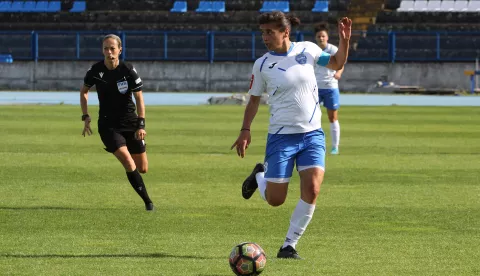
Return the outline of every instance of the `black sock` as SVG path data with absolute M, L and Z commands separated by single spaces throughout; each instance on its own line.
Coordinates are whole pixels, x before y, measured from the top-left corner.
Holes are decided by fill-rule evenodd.
M 134 189 L 143 200 L 146 203 L 150 203 L 152 202 L 149 197 L 145 186 L 142 178 L 140 174 L 136 168 L 134 171 L 130 172 L 126 172 L 128 179 L 130 183 Z

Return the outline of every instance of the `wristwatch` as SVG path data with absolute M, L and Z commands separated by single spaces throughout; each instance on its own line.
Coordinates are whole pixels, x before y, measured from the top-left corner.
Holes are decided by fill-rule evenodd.
M 86 118 L 90 117 L 89 114 L 84 114 L 83 116 L 82 114 L 81 120 L 84 121 L 86 120 Z

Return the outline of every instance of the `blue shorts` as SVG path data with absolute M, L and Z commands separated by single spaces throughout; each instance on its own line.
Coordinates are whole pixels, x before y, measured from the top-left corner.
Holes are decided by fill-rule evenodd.
M 273 182 L 282 183 L 289 182 L 289 179 L 292 175 L 294 163 L 296 164 L 298 172 L 313 167 L 320 167 L 323 171 L 325 168 L 325 136 L 322 129 L 318 129 L 310 132 L 295 134 L 268 134 L 264 167 L 265 165 L 265 177 L 268 181 Z
M 319 96 L 319 102 L 323 102 L 323 106 L 330 110 L 335 110 L 339 109 L 340 105 L 340 99 L 339 101 L 340 96 L 340 92 L 338 88 L 333 88 L 329 89 L 320 89 L 318 90 Z

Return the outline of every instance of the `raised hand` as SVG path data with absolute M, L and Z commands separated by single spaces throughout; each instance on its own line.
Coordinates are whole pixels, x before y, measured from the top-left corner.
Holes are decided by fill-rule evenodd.
M 338 26 L 339 38 L 342 40 L 350 40 L 352 28 L 352 20 L 346 17 L 344 17 L 338 22 Z

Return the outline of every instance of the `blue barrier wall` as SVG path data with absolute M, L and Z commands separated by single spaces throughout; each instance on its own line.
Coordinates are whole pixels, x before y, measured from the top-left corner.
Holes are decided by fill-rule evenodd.
M 101 48 L 101 41 L 104 35 L 111 33 L 119 35 L 123 43 L 123 52 L 121 58 L 125 60 L 150 61 L 160 60 L 203 61 L 253 61 L 267 52 L 259 32 L 175 32 L 153 31 L 72 32 L 60 31 L 51 32 L 43 31 L 0 31 L 0 54 L 11 54 L 15 60 L 94 60 L 103 59 Z M 348 61 L 382 61 L 386 62 L 407 61 L 473 61 L 480 56 L 480 32 L 370 32 L 359 37 L 357 49 L 351 51 Z M 295 32 L 292 37 L 292 41 L 314 41 L 314 34 L 310 32 Z

